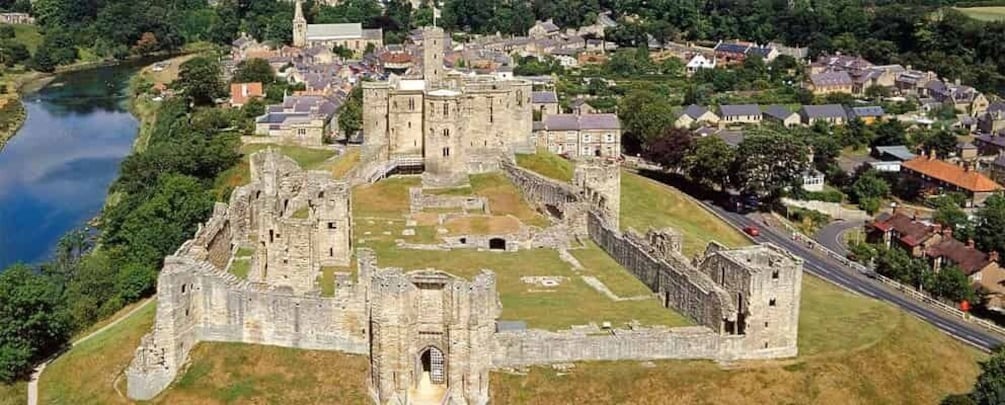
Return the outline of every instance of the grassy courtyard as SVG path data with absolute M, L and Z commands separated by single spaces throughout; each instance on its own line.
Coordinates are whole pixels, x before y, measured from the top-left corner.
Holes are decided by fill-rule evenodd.
M 1005 20 L 1005 7 L 971 7 L 967 8 L 955 8 L 955 9 L 972 18 L 983 21 L 998 21 Z

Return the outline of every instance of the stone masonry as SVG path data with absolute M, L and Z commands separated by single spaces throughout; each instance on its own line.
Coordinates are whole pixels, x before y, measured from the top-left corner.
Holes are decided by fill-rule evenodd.
M 157 309 L 153 331 L 144 337 L 126 373 L 129 398 L 147 401 L 163 390 L 183 371 L 190 349 L 200 341 L 237 342 L 343 352 L 369 356 L 371 366 L 368 381 L 374 403 L 412 404 L 434 392 L 437 404 L 485 404 L 490 401 L 489 372 L 497 368 L 598 360 L 708 359 L 722 361 L 796 356 L 802 261 L 769 243 L 731 250 L 712 242 L 703 254 L 690 261 L 680 253 L 681 236 L 672 230 L 653 230 L 644 235 L 617 228 L 620 203 L 620 168 L 596 161 L 578 166 L 572 185 L 547 179 L 504 161 L 501 167 L 528 199 L 576 235 L 592 239 L 670 307 L 696 321 L 697 327 L 632 327 L 593 331 L 497 330 L 496 321 L 501 312 L 494 273 L 486 269 L 469 281 L 435 269 L 406 270 L 378 267 L 372 250 L 356 249 L 358 268 L 355 280 L 347 275 L 337 277 L 334 296 L 321 296 L 315 280 L 319 266 L 340 265 L 351 255 L 348 189 L 319 173 L 300 171 L 292 161 L 267 150 L 252 156 L 252 183 L 234 191 L 229 204 L 218 204 L 211 219 L 166 261 L 159 277 Z M 255 248 L 251 273 L 246 281 L 226 271 L 238 250 Z

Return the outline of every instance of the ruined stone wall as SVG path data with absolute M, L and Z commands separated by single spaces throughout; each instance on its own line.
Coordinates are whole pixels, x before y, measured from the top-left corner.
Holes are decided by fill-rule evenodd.
M 516 367 L 580 361 L 656 360 L 675 359 L 719 359 L 722 348 L 721 336 L 706 327 L 658 328 L 635 330 L 615 330 L 600 334 L 588 334 L 569 331 L 555 332 L 536 330 L 497 333 L 493 364 L 497 367 Z
M 418 187 L 409 188 L 410 208 L 410 212 L 415 213 L 421 212 L 425 209 L 455 209 L 463 211 L 475 211 L 481 213 L 489 214 L 489 207 L 487 198 L 479 196 L 464 196 L 424 194 L 422 188 Z
M 587 230 L 586 225 L 586 212 L 588 208 L 579 198 L 577 190 L 571 185 L 552 180 L 520 167 L 509 161 L 504 161 L 502 165 L 503 172 L 511 182 L 520 189 L 524 198 L 541 212 L 545 213 L 567 225 L 573 233 L 585 235 Z
M 606 223 L 615 229 L 619 229 L 620 220 L 621 180 L 620 165 L 615 162 L 596 160 L 586 160 L 578 163 L 575 168 L 573 185 L 579 189 L 580 198 L 589 206 L 590 210 L 603 216 Z
M 649 253 L 650 249 L 641 243 L 641 237 L 627 237 L 609 227 L 595 214 L 590 213 L 589 218 L 589 234 L 592 240 L 602 248 L 621 265 L 653 291 L 659 295 L 665 306 L 672 308 L 717 332 L 722 330 L 724 320 L 736 320 L 736 309 L 727 292 L 717 286 L 705 275 L 681 260 L 671 263 L 653 256 Z

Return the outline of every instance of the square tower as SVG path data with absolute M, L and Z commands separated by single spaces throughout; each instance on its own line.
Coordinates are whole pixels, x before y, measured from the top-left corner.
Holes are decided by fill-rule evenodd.
M 435 26 L 423 28 L 423 75 L 426 85 L 426 89 L 434 89 L 443 82 L 444 72 L 443 56 L 445 43 L 444 42 L 445 35 L 443 29 Z

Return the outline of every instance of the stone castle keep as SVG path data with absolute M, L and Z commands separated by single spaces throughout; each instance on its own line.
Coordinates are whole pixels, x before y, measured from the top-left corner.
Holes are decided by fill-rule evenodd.
M 423 57 L 421 77 L 393 77 L 387 82 L 363 82 L 363 130 L 366 155 L 376 162 L 392 162 L 400 166 L 424 166 L 424 184 L 434 186 L 450 186 L 466 182 L 468 174 L 498 170 L 498 156 L 512 154 L 514 150 L 532 150 L 531 138 L 532 126 L 531 83 L 523 80 L 505 80 L 492 76 L 454 76 L 445 74 L 443 62 L 445 38 L 443 29 L 433 27 L 423 29 L 422 49 Z
M 490 403 L 489 374 L 492 369 L 581 361 L 610 360 L 707 359 L 721 361 L 796 356 L 802 261 L 771 244 L 729 250 L 713 242 L 701 256 L 690 260 L 681 255 L 681 236 L 670 229 L 649 231 L 646 235 L 619 231 L 620 169 L 615 163 L 581 162 L 571 184 L 550 180 L 501 159 L 496 165 L 538 210 L 550 216 L 554 225 L 578 241 L 592 240 L 653 291 L 663 304 L 693 319 L 696 327 L 615 327 L 598 334 L 579 331 L 500 330 L 497 323 L 502 310 L 492 269 L 485 269 L 469 280 L 436 269 L 381 268 L 371 249 L 353 247 L 349 185 L 321 172 L 303 171 L 292 160 L 270 150 L 251 155 L 252 182 L 235 190 L 228 204 L 218 203 L 210 220 L 166 260 L 158 280 L 157 312 L 153 329 L 143 340 L 127 372 L 129 398 L 144 400 L 154 398 L 183 372 L 189 351 L 199 342 L 238 342 L 320 350 L 331 350 L 369 356 L 371 368 L 366 380 L 374 403 L 422 403 L 432 393 L 437 403 L 480 404 Z M 333 295 L 322 295 L 319 276 L 323 267 L 348 265 L 353 254 L 357 265 L 355 280 L 350 272 L 336 273 Z M 248 279 L 241 279 L 227 271 L 241 261 L 249 262 Z

